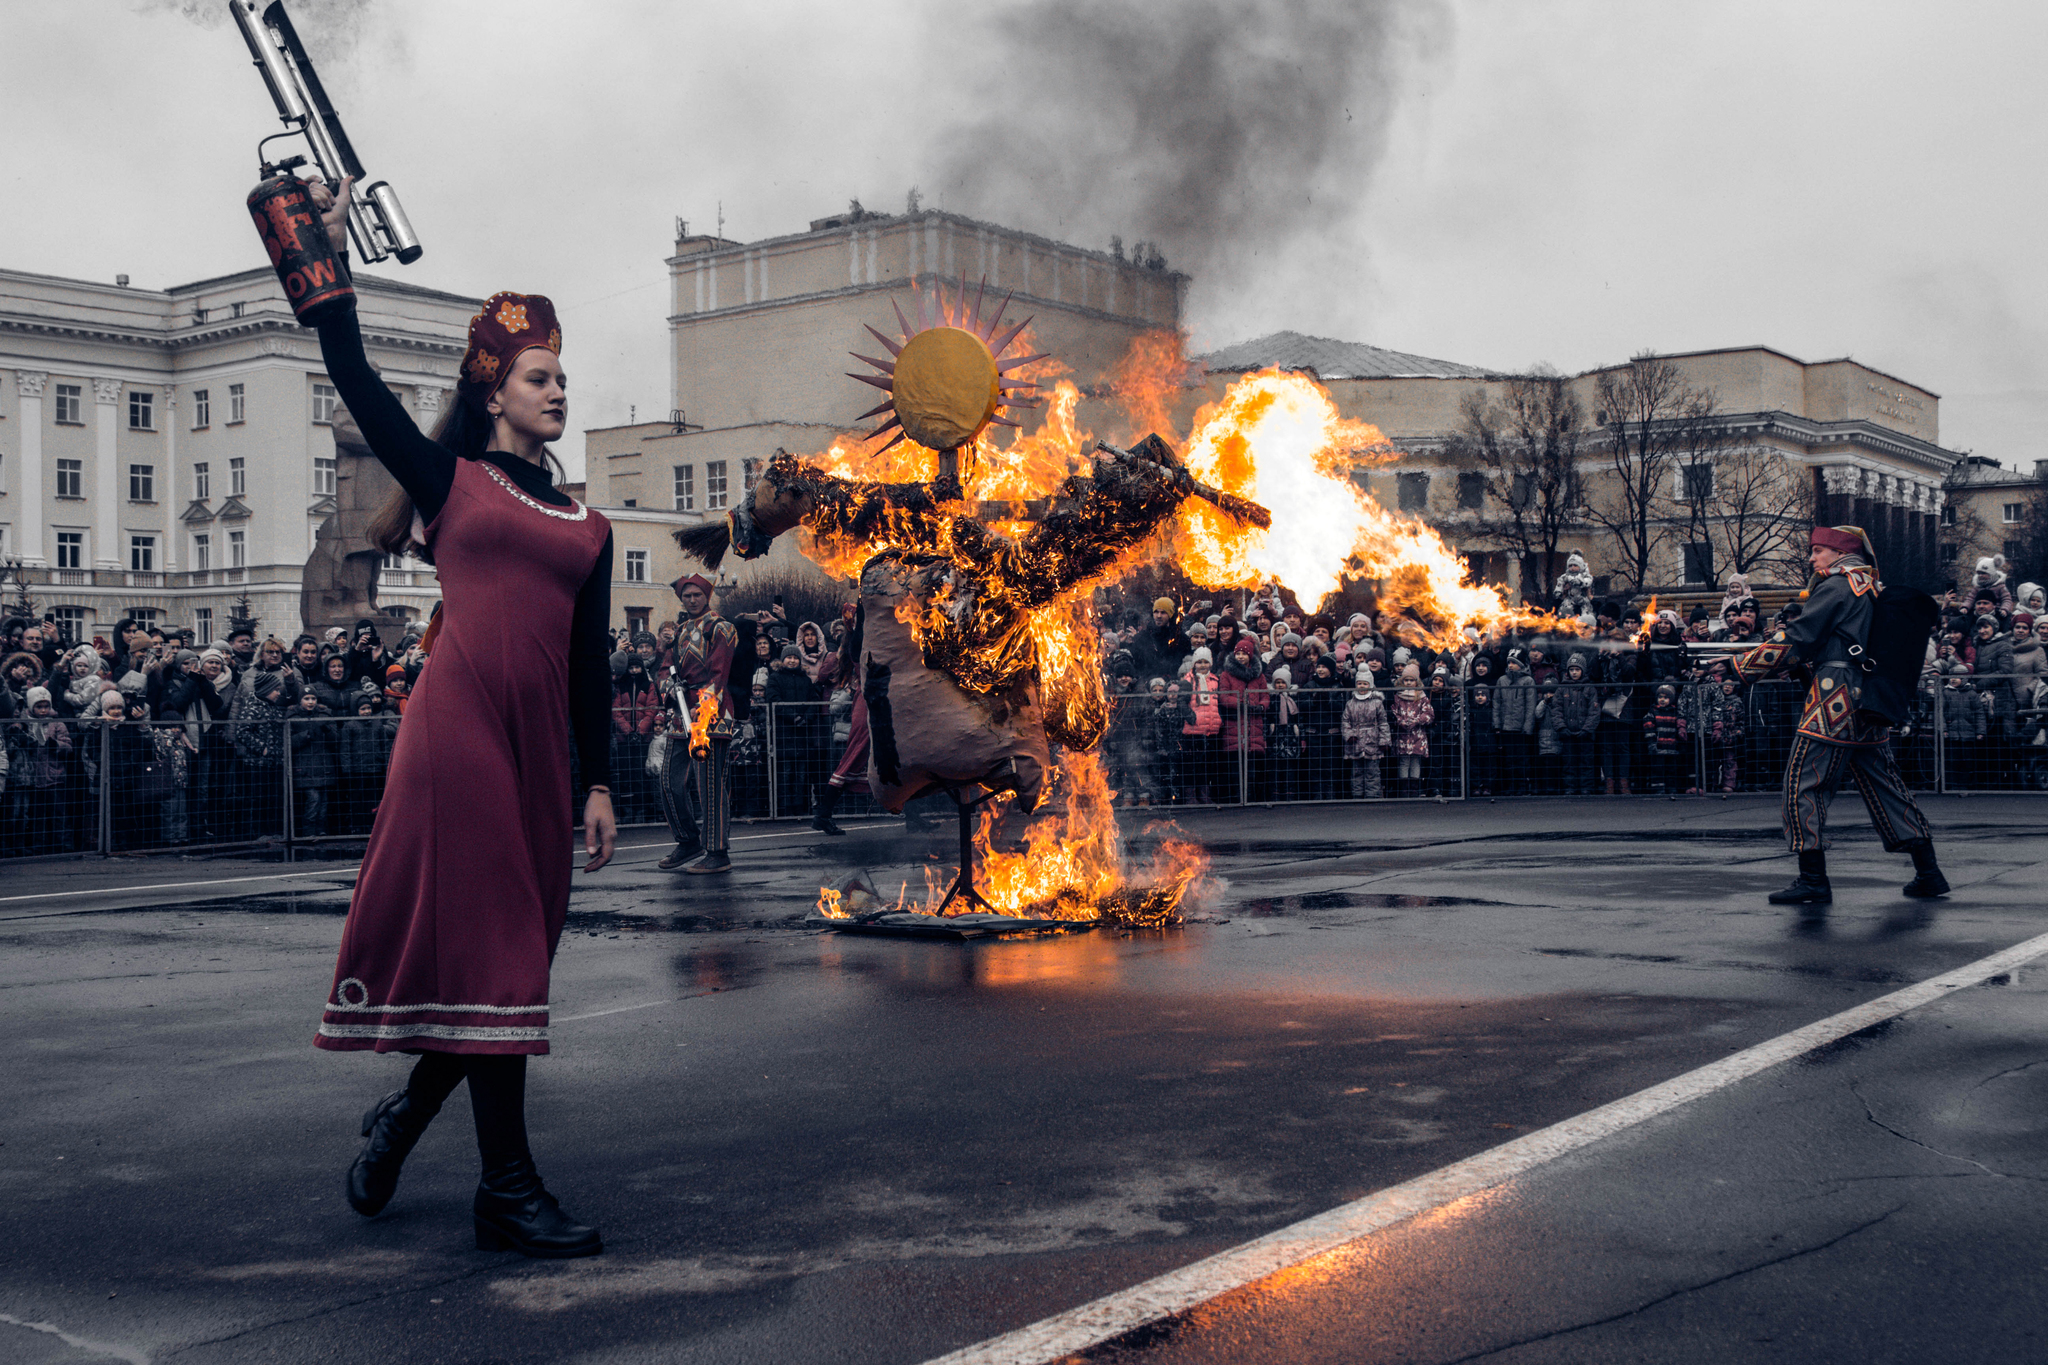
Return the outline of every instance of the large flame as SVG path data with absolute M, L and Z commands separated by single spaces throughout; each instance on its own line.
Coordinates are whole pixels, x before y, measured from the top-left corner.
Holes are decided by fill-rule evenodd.
M 1407 635 L 1442 649 L 1462 645 L 1465 631 L 1520 625 L 1576 633 L 1579 625 L 1514 606 L 1494 587 L 1472 582 L 1459 555 L 1426 523 L 1387 511 L 1353 478 L 1356 472 L 1401 456 L 1373 424 L 1343 417 L 1326 391 L 1306 375 L 1270 369 L 1242 377 L 1197 412 L 1183 449 L 1194 479 L 1261 504 L 1274 515 L 1270 531 L 1231 518 L 1203 500 L 1189 498 L 1154 544 L 1028 616 L 1046 713 L 1076 717 L 1103 706 L 1100 651 L 1091 616 L 1092 588 L 1150 557 L 1172 557 L 1191 580 L 1210 588 L 1246 587 L 1271 579 L 1291 589 L 1304 604 L 1321 605 L 1338 591 L 1346 575 L 1376 578 L 1381 608 L 1402 618 Z M 1021 847 L 1005 849 L 995 839 L 1006 795 L 984 807 L 976 832 L 977 889 L 1002 911 L 1043 917 L 1153 923 L 1169 920 L 1207 864 L 1197 846 L 1168 838 L 1150 868 L 1125 866 L 1111 787 L 1095 753 L 1066 752 L 1061 759 L 1053 803 L 1027 827 Z M 985 433 L 962 452 L 963 512 L 1005 535 L 1028 530 L 1029 504 L 1056 497 L 1069 477 L 1086 472 L 1094 442 L 1077 417 L 1081 392 L 1046 361 L 1032 377 L 1052 385 L 1045 418 L 1033 432 L 1014 432 L 1000 443 Z M 1176 337 L 1141 337 L 1112 376 L 1108 391 L 1123 406 L 1131 431 L 1172 435 L 1168 408 L 1189 374 Z M 831 574 L 851 578 L 875 555 L 891 549 L 950 558 L 955 547 L 948 519 L 891 514 L 859 539 L 799 531 L 801 551 Z M 929 482 L 940 467 L 936 453 L 900 439 L 882 451 L 848 435 L 811 460 L 843 478 L 890 482 Z M 895 907 L 937 912 L 949 882 L 930 875 L 921 905 L 904 890 Z M 819 913 L 845 919 L 841 893 L 827 889 L 820 894 Z M 1014 636 L 988 648 L 1018 649 Z

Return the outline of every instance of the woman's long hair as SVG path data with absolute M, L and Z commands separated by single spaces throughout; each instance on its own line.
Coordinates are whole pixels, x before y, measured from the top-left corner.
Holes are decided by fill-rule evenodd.
M 458 388 L 428 437 L 460 459 L 478 459 L 485 451 L 494 432 L 495 420 L 485 411 L 482 398 L 473 398 Z M 394 492 L 371 521 L 366 534 L 371 543 L 392 556 L 411 555 L 431 565 L 432 555 L 412 534 L 418 512 L 411 498 L 402 488 Z M 558 483 L 566 473 L 551 450 L 543 452 Z

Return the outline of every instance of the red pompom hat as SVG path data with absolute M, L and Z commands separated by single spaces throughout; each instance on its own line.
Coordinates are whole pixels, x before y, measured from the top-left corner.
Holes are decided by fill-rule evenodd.
M 459 388 L 475 400 L 487 399 L 503 383 L 518 355 L 528 349 L 545 348 L 560 356 L 562 336 L 551 301 L 543 296 L 502 292 L 492 295 L 468 325 L 468 347 L 462 363 Z

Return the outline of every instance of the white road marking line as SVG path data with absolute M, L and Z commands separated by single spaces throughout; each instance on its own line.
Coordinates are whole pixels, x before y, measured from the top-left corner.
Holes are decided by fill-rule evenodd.
M 1886 995 L 1426 1175 L 1341 1206 L 1193 1264 L 1023 1328 L 933 1359 L 926 1365 L 1043 1365 L 1192 1307 L 1398 1223 L 1505 1182 L 1546 1163 L 1779 1064 L 2008 971 L 2048 951 L 2048 934 L 2042 934 L 2001 952 Z
M 677 997 L 610 1008 L 559 1018 L 551 1018 L 551 1023 L 558 1024 L 591 1019 L 663 1005 L 677 1003 L 684 999 L 697 997 Z
M 53 900 L 58 898 L 98 895 L 117 895 L 137 892 L 327 876 L 337 876 L 358 871 L 360 864 L 328 864 L 319 869 L 242 877 L 127 886 L 116 886 L 9 896 L 0 896 L 0 904 L 29 900 Z M 797 836 L 801 833 L 816 833 L 806 826 L 801 829 L 734 837 L 731 841 L 735 843 Z M 667 847 L 667 841 L 648 844 L 615 846 L 615 853 Z M 890 824 L 846 825 L 849 830 L 888 828 Z
M 72 1335 L 49 1323 L 26 1321 L 0 1312 L 0 1322 L 34 1331 L 53 1335 L 72 1348 L 128 1362 L 132 1365 L 151 1365 L 150 1357 L 131 1348 L 92 1340 Z

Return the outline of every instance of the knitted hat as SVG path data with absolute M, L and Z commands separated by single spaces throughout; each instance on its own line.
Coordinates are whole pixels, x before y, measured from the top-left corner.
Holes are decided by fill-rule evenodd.
M 1176 609 L 1173 600 L 1169 597 L 1159 597 L 1152 603 L 1154 612 L 1165 612 L 1170 614 Z
M 764 668 L 757 668 L 752 676 L 751 685 L 756 686 L 765 686 L 768 681 L 768 670 Z
M 2017 627 L 2023 624 L 2030 626 L 2036 621 L 2033 613 L 2025 611 L 2019 611 L 2014 614 L 2012 619 L 2013 625 Z
M 793 642 L 784 644 L 780 652 L 780 658 L 784 660 L 794 659 L 802 660 L 802 650 Z
M 1208 662 L 1213 663 L 1213 657 L 1211 651 L 1204 645 L 1195 649 L 1190 656 L 1191 662 Z
M 1256 654 L 1256 645 L 1250 636 L 1240 636 L 1236 642 L 1233 652 L 1237 654 L 1252 655 Z
M 1292 685 L 1292 672 L 1287 666 L 1283 665 L 1275 669 L 1270 681 L 1275 684 L 1281 684 Z
M 25 697 L 25 705 L 31 709 L 39 703 L 52 703 L 51 693 L 46 687 L 36 686 L 26 690 Z

